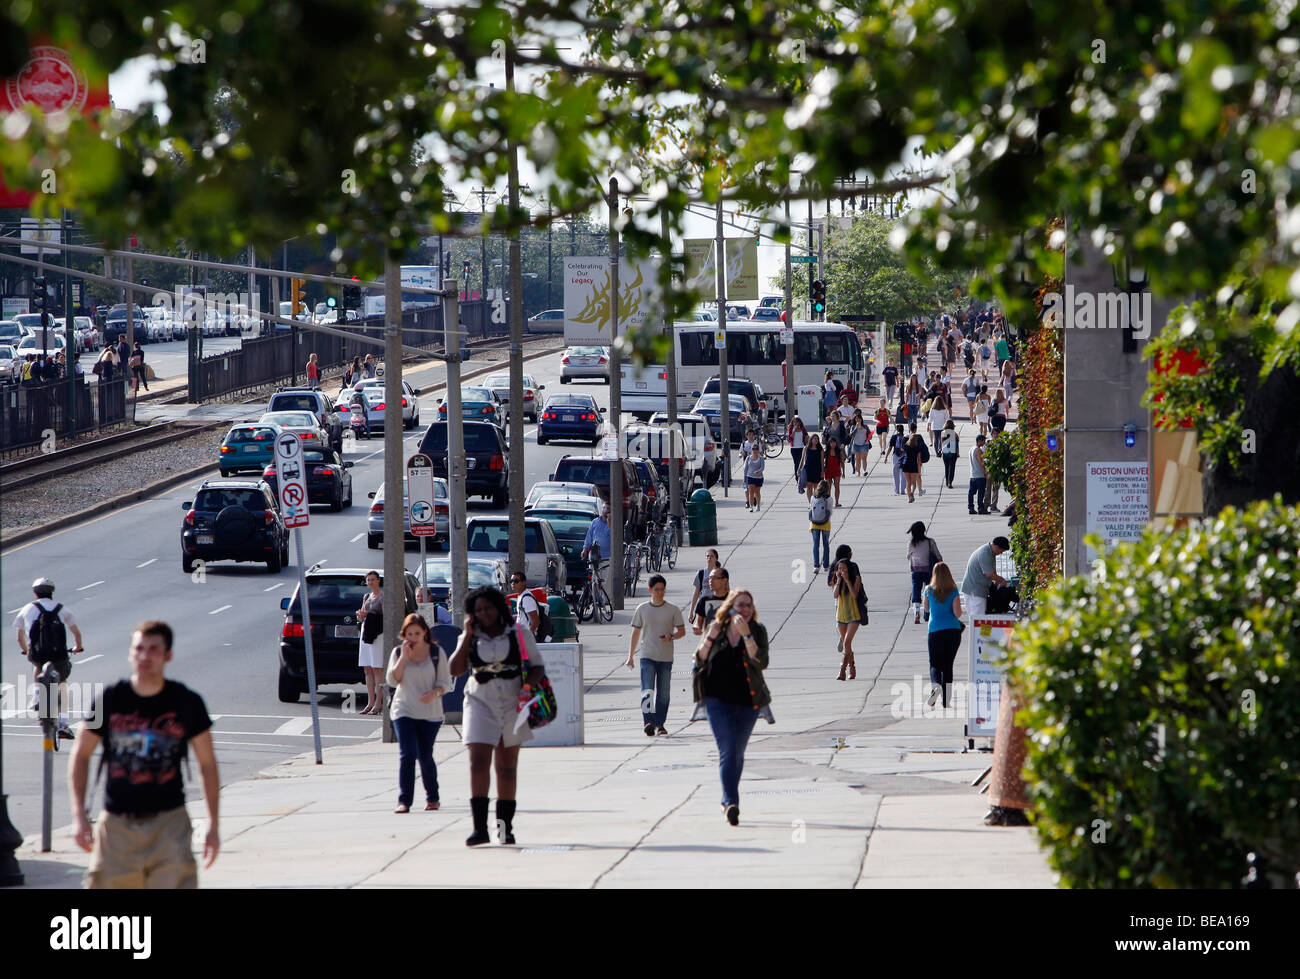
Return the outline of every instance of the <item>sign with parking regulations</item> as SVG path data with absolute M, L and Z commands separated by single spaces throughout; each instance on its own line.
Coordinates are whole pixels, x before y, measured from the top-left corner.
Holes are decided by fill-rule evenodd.
M 309 511 L 304 458 L 299 437 L 292 433 L 282 433 L 276 441 L 276 472 L 282 517 L 287 528 L 303 527 L 309 525 Z
M 417 537 L 437 534 L 432 459 L 426 455 L 417 453 L 407 460 L 406 469 L 406 480 L 411 533 Z

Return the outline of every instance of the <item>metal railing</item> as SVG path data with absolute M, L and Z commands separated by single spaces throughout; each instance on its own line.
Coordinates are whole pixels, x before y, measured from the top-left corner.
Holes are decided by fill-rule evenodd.
M 119 375 L 115 380 L 102 382 L 89 373 L 71 386 L 66 378 L 37 384 L 13 383 L 0 387 L 0 452 L 5 454 L 50 442 L 51 446 L 87 433 L 96 433 L 134 422 L 136 400 L 128 393 L 127 381 Z

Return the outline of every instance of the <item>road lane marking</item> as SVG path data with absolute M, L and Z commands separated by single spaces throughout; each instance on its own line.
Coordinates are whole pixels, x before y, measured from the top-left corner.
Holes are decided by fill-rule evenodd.
M 104 654 L 95 654 L 88 657 L 81 658 L 77 662 L 80 664 L 84 664 L 103 657 Z
M 281 724 L 275 731 L 270 733 L 274 736 L 287 736 L 304 734 L 312 727 L 312 721 L 310 717 L 295 717 Z
M 349 543 L 354 543 L 360 540 L 364 536 L 366 535 L 366 532 L 359 533 L 350 540 Z
M 79 591 L 83 591 L 95 587 L 104 583 L 105 581 L 102 580 L 80 587 L 75 590 Z
M 264 593 L 272 591 L 280 587 L 284 583 L 277 583 L 263 589 Z
M 137 568 L 142 568 L 146 567 L 151 564 L 156 562 L 159 559 L 153 558 L 141 564 L 137 565 Z
M 211 611 L 207 614 L 211 615 L 216 614 L 229 609 L 234 606 L 227 604 Z
M 16 614 L 21 611 L 25 606 L 10 610 L 5 614 Z

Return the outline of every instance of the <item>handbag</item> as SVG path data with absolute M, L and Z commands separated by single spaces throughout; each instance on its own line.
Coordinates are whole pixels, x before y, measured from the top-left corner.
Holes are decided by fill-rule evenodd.
M 383 615 L 382 611 L 368 612 L 362 624 L 361 640 L 368 644 L 373 642 L 383 633 Z
M 529 711 L 527 723 L 531 729 L 543 727 L 552 722 L 557 715 L 558 707 L 552 686 L 544 672 L 535 685 L 535 696 L 526 703 Z M 528 654 L 522 631 L 522 624 L 517 621 L 515 625 L 517 642 L 520 652 L 523 674 L 525 678 L 530 668 Z

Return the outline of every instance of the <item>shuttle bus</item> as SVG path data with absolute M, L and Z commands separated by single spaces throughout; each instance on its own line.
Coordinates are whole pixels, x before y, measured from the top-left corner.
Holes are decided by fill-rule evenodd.
M 864 391 L 866 365 L 858 337 L 848 325 L 827 322 L 796 322 L 794 327 L 795 385 L 823 386 L 828 370 L 848 388 Z M 769 321 L 739 321 L 726 324 L 728 376 L 754 380 L 768 396 L 778 415 L 785 415 L 785 348 L 780 339 L 781 323 Z M 678 411 L 689 411 L 708 378 L 718 374 L 719 352 L 715 343 L 717 323 L 681 322 L 675 323 Z M 639 416 L 667 410 L 667 373 L 664 366 L 648 364 L 641 368 L 625 362 L 622 366 L 622 410 Z

